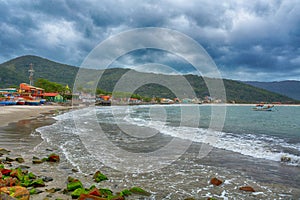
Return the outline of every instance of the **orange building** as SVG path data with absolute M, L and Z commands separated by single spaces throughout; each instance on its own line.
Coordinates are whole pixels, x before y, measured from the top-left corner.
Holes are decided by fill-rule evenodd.
M 20 93 L 23 95 L 31 95 L 33 97 L 40 97 L 42 98 L 44 94 L 44 89 L 32 86 L 26 83 L 21 83 L 20 86 L 19 94 Z

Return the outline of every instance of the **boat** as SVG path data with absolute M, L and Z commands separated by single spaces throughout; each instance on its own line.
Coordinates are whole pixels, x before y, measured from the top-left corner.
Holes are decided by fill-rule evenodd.
M 25 101 L 25 105 L 40 105 L 41 103 L 40 104 L 40 99 L 38 98 L 33 97 L 29 96 L 21 96 L 23 97 Z
M 46 103 L 46 99 L 40 99 L 40 103 L 43 104 L 45 104 Z
M 25 105 L 25 99 L 21 97 L 18 97 L 16 101 L 16 104 L 19 105 Z
M 274 107 L 274 105 L 267 105 L 261 104 L 257 104 L 256 107 L 253 108 L 254 111 L 273 111 Z
M 6 95 L 5 96 L 0 98 L 0 105 L 4 106 L 11 105 L 16 105 L 17 102 L 16 101 L 14 97 L 15 96 L 12 96 L 8 95 L 10 96 Z
M 40 105 L 40 100 L 30 99 L 25 99 L 25 105 Z

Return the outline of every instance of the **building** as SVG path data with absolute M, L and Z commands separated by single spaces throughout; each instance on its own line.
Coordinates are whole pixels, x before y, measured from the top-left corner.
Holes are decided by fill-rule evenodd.
M 64 102 L 64 98 L 58 93 L 44 93 L 43 98 L 47 99 L 47 101 L 54 102 Z
M 26 83 L 21 83 L 20 86 L 19 93 L 23 95 L 24 96 L 40 97 L 41 99 L 44 95 L 44 89 L 32 86 Z

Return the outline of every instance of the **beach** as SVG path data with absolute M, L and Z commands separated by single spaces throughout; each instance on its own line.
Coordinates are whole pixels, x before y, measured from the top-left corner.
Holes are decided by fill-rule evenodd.
M 66 195 L 62 192 L 66 185 L 67 176 L 76 177 L 82 181 L 86 188 L 96 183 L 92 180 L 93 172 L 99 170 L 109 177 L 109 180 L 97 185 L 102 187 L 109 188 L 116 192 L 134 186 L 139 186 L 152 193 L 151 197 L 139 197 L 139 199 L 183 199 L 187 198 L 204 199 L 211 197 L 218 199 L 291 199 L 300 197 L 299 185 L 296 184 L 298 167 L 288 166 L 268 160 L 254 158 L 220 148 L 215 148 L 203 159 L 196 158 L 202 145 L 198 142 L 193 142 L 186 152 L 178 159 L 171 164 L 161 169 L 146 173 L 134 173 L 119 171 L 105 164 L 105 158 L 98 159 L 95 155 L 91 155 L 87 145 L 83 147 L 82 138 L 71 135 L 73 124 L 67 120 L 73 115 L 82 119 L 83 124 L 89 124 L 89 114 L 94 108 L 86 108 L 65 112 L 68 107 L 56 106 L 45 106 L 35 107 L 25 106 L 24 108 L 14 107 L 0 107 L 3 120 L 0 130 L 0 147 L 11 151 L 9 156 L 14 158 L 20 156 L 26 161 L 22 165 L 30 166 L 28 170 L 40 175 L 53 177 L 53 181 L 46 183 L 46 187 L 40 188 L 43 192 L 37 195 L 32 195 L 31 199 L 41 199 L 45 198 L 52 199 L 60 198 L 65 199 L 71 199 L 70 195 Z M 171 141 L 174 136 L 164 135 L 159 134 L 145 144 L 120 135 L 121 129 L 111 122 L 111 109 L 115 109 L 113 119 L 118 120 L 119 115 L 124 114 L 124 107 L 106 108 L 96 107 L 98 113 L 101 117 L 100 124 L 105 133 L 109 133 L 112 140 L 128 151 L 150 151 L 166 142 Z M 52 163 L 32 164 L 32 157 L 37 155 L 40 159 L 52 153 L 60 154 L 61 158 L 60 163 Z M 224 182 L 219 186 L 214 186 L 210 182 L 215 176 Z M 243 186 L 252 186 L 256 192 L 245 192 L 238 189 Z M 144 110 L 148 106 L 140 107 L 136 106 L 128 108 L 134 110 L 143 110 L 140 114 L 144 114 Z M 141 119 L 133 116 L 136 113 L 130 113 L 132 119 Z M 49 192 L 53 188 L 59 190 L 53 193 Z M 12 162 L 13 166 L 18 167 L 18 163 Z M 272 173 L 280 171 L 280 175 Z M 244 111 L 249 107 L 243 106 Z M 128 161 L 124 160 L 124 164 L 128 164 Z M 93 125 L 88 127 L 93 130 Z M 143 122 L 138 121 L 140 126 Z M 160 106 L 149 108 L 154 109 Z M 173 109 L 171 106 L 166 109 Z M 130 197 L 128 199 L 135 199 Z
M 65 110 L 70 109 L 70 107 L 62 106 L 43 105 L 39 106 L 28 106 L 25 105 L 21 106 L 4 106 L 0 107 L 0 127 L 6 126 L 10 123 L 13 122 L 17 122 L 21 120 L 39 117 L 40 116 L 44 113 L 54 112 L 58 112 L 60 110 Z

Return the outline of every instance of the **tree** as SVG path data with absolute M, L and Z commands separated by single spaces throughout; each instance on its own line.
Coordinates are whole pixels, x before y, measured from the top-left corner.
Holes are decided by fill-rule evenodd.
M 46 91 L 44 92 L 57 92 L 63 94 L 67 92 L 66 89 L 66 87 L 61 84 L 54 82 L 48 81 L 47 79 L 43 79 L 41 78 L 36 81 L 35 82 L 35 86 L 38 87 L 42 88 Z

